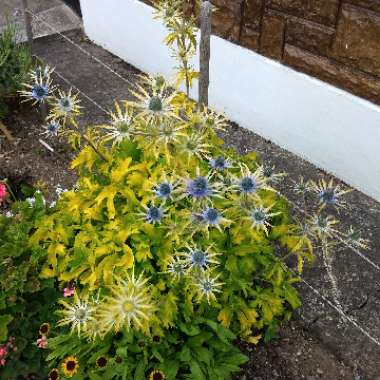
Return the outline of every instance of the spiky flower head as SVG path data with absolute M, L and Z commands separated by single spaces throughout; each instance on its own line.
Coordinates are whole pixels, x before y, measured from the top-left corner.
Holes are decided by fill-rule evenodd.
M 135 131 L 135 126 L 133 120 L 133 109 L 126 104 L 123 111 L 118 102 L 115 102 L 115 111 L 111 113 L 111 125 L 102 125 L 101 128 L 106 130 L 104 141 L 112 140 L 113 145 L 118 144 L 125 139 L 130 139 Z
M 177 180 L 173 174 L 169 177 L 165 174 L 160 178 L 160 181 L 154 185 L 152 190 L 155 195 L 160 199 L 164 201 L 171 200 L 173 200 L 173 198 L 178 191 L 178 187 L 180 182 Z
M 209 159 L 209 163 L 212 169 L 219 171 L 223 171 L 224 170 L 232 167 L 231 163 L 230 163 L 229 159 L 221 155 L 219 155 L 213 159 Z
M 170 260 L 166 274 L 167 272 L 175 278 L 177 280 L 186 274 L 186 263 L 178 258 L 174 257 L 173 256 Z
M 286 176 L 286 173 L 281 173 L 283 172 L 278 173 L 275 171 L 275 167 L 273 166 L 265 165 L 265 164 L 259 167 L 263 177 L 268 181 L 274 183 L 276 183 L 280 180 L 285 176 Z
M 85 298 L 82 301 L 79 297 L 77 292 L 74 292 L 73 302 L 69 303 L 68 301 L 64 300 L 60 300 L 57 302 L 65 308 L 57 312 L 64 317 L 60 320 L 59 320 L 57 324 L 58 326 L 71 325 L 71 333 L 76 332 L 80 336 L 82 332 L 87 334 L 91 323 L 95 321 L 94 315 L 95 309 L 93 305 Z
M 66 94 L 64 91 L 58 90 L 58 96 L 53 99 L 52 105 L 52 109 L 48 117 L 49 120 L 63 120 L 64 123 L 68 119 L 72 121 L 80 114 L 81 106 L 79 105 L 80 101 L 78 97 L 79 97 L 79 93 L 73 94 L 71 88 Z
M 345 203 L 341 197 L 351 190 L 346 190 L 342 189 L 341 185 L 335 184 L 333 179 L 327 182 L 324 178 L 319 181 L 317 182 L 312 182 L 312 189 L 317 195 L 322 209 L 328 206 L 332 206 L 336 208 L 344 207 Z
M 180 144 L 178 145 L 178 149 L 179 153 L 182 153 L 187 156 L 189 160 L 193 157 L 196 157 L 201 160 L 209 154 L 210 145 L 206 141 L 206 135 L 198 131 L 194 131 L 187 135 L 182 138 Z
M 325 216 L 319 213 L 315 215 L 314 215 L 309 222 L 311 231 L 314 235 L 315 237 L 322 238 L 331 237 L 337 232 L 335 228 L 334 227 L 338 222 L 332 215 Z
M 44 80 L 49 79 L 54 71 L 55 69 L 50 67 L 49 65 L 44 65 L 46 66 L 38 66 L 35 68 L 30 70 L 29 74 L 28 74 L 32 82 L 37 82 L 39 78 L 42 78 Z
M 257 196 L 257 192 L 259 189 L 274 190 L 269 186 L 267 184 L 267 180 L 263 176 L 261 170 L 259 168 L 253 172 L 245 165 L 243 163 L 241 166 L 240 177 L 236 181 L 235 188 L 242 194 L 246 196 L 251 195 Z
M 58 136 L 59 131 L 61 127 L 61 126 L 58 121 L 50 121 L 44 126 L 43 127 L 44 131 L 40 134 L 43 135 L 45 135 L 49 137 L 54 137 Z
M 158 128 L 152 133 L 157 135 L 157 144 L 162 145 L 166 147 L 169 144 L 173 144 L 175 145 L 180 143 L 181 139 L 187 135 L 183 131 L 188 127 L 184 124 L 181 124 L 173 120 L 168 120 L 159 124 Z
M 109 287 L 110 295 L 105 297 L 99 306 L 97 313 L 98 325 L 102 335 L 104 335 L 112 331 L 117 332 L 124 328 L 128 330 L 132 328 L 137 330 L 148 331 L 149 327 L 149 322 L 155 309 L 149 290 L 148 279 L 144 277 L 143 273 L 136 277 L 133 269 L 132 274 L 126 274 L 126 279 L 116 277 L 116 284 Z
M 197 288 L 199 295 L 199 299 L 207 298 L 206 299 L 208 303 L 209 303 L 216 300 L 216 293 L 220 293 L 221 291 L 220 287 L 222 287 L 223 283 L 217 281 L 220 276 L 221 275 L 218 275 L 214 277 L 212 277 L 210 273 L 204 273 L 203 275 L 198 278 L 197 279 L 195 284 Z
M 197 112 L 193 112 L 190 119 L 190 124 L 198 128 L 203 129 L 207 129 L 215 131 L 216 130 L 224 131 L 228 125 L 227 118 L 226 120 L 225 116 L 213 110 L 203 106 L 203 109 Z
M 199 167 L 196 171 L 196 176 L 192 179 L 187 180 L 185 192 L 192 200 L 197 201 L 211 200 L 212 197 L 220 197 L 220 184 L 215 182 L 211 182 L 212 174 L 213 173 L 209 173 L 205 176 L 200 174 Z
M 275 216 L 280 214 L 280 212 L 271 212 L 273 205 L 268 207 L 265 207 L 261 205 L 258 206 L 250 211 L 249 219 L 250 219 L 253 228 L 254 228 L 259 231 L 264 231 L 268 236 L 268 228 L 273 226 L 270 223 L 271 219 Z
M 183 258 L 185 263 L 188 270 L 200 270 L 202 271 L 210 269 L 210 266 L 214 264 L 215 265 L 220 264 L 216 258 L 219 254 L 211 251 L 211 246 L 205 250 L 197 247 L 192 247 L 188 246 L 186 252 L 182 252 L 178 253 L 178 256 Z
M 32 83 L 23 83 L 24 88 L 25 89 L 19 92 L 24 99 L 25 97 L 24 101 L 31 101 L 34 105 L 38 103 L 44 103 L 50 100 L 55 89 L 56 88 L 52 85 L 52 81 L 50 76 L 46 78 L 42 76 L 33 78 Z
M 137 85 L 137 91 L 132 92 L 138 101 L 128 102 L 135 110 L 138 118 L 144 119 L 149 124 L 155 124 L 157 125 L 167 119 L 178 117 L 174 112 L 174 108 L 172 104 L 176 92 L 171 92 L 164 86 L 157 88 L 155 80 L 151 77 L 147 77 L 146 80 L 142 81 L 142 85 Z
M 360 231 L 356 230 L 351 226 L 350 227 L 346 234 L 345 239 L 348 244 L 356 248 L 367 249 L 369 248 L 369 240 L 362 238 L 362 235 Z
M 162 219 L 165 215 L 166 210 L 162 207 L 156 206 L 153 204 L 149 205 L 151 206 L 143 206 L 144 210 L 145 211 L 137 214 L 141 217 L 142 217 L 145 222 L 153 224 L 158 223 L 160 223 Z
M 312 190 L 312 184 L 310 180 L 305 180 L 303 176 L 300 176 L 297 182 L 295 182 L 294 186 L 294 190 L 296 194 L 300 195 L 304 195 L 308 193 Z

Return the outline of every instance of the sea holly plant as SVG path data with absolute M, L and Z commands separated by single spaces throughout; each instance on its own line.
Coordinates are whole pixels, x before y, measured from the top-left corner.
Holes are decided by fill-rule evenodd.
M 57 309 L 58 327 L 54 332 L 57 337 L 47 343 L 53 350 L 50 356 L 53 376 L 95 379 L 99 377 L 96 367 L 106 362 L 113 366 L 122 361 L 119 379 L 151 377 L 155 379 L 163 372 L 162 378 L 228 379 L 238 363 L 229 363 L 227 352 L 234 351 L 230 341 L 235 334 L 250 342 L 272 339 L 281 321 L 289 319 L 293 310 L 301 304 L 293 284 L 299 280 L 280 260 L 275 247 L 282 241 L 286 247 L 301 239 L 289 218 L 289 204 L 272 188 L 270 179 L 263 174 L 263 166 L 255 153 L 242 156 L 225 147 L 216 134 L 216 129 L 223 129 L 226 123 L 222 116 L 206 109 L 199 110 L 195 104 L 171 88 L 160 78 L 145 78 L 136 91 L 136 99 L 117 106 L 109 124 L 91 128 L 92 146 L 84 146 L 72 164 L 79 177 L 76 189 L 62 193 L 56 205 L 38 223 L 29 243 L 36 249 L 46 251 L 46 260 L 41 271 L 42 279 L 57 279 L 61 288 L 75 287 L 71 297 L 61 300 Z M 215 345 L 202 343 L 198 354 L 183 354 L 183 366 L 175 367 L 163 363 L 176 361 L 167 348 L 161 352 L 154 348 L 143 362 L 126 353 L 129 349 L 136 353 L 133 344 L 120 354 L 116 353 L 120 336 L 137 337 L 148 342 L 158 339 L 173 347 L 186 339 L 183 330 L 209 332 L 207 324 L 214 332 Z M 89 377 L 81 377 L 90 362 L 94 367 Z M 216 369 L 220 364 L 216 358 L 225 360 L 223 373 Z M 303 245 L 299 251 L 292 246 L 294 254 L 305 255 Z M 89 360 L 90 347 L 95 347 Z M 106 160 L 96 152 L 102 151 Z
M 196 23 L 196 18 L 192 15 L 185 15 L 185 9 L 183 0 L 159 0 L 156 5 L 155 18 L 161 19 L 165 26 L 169 32 L 164 42 L 171 49 L 172 55 L 178 63 L 176 78 L 176 85 L 178 86 L 184 82 L 186 89 L 186 94 L 188 97 L 192 86 L 193 80 L 198 78 L 199 74 L 195 69 L 192 60 L 196 56 L 197 47 L 196 32 L 197 34 Z M 196 8 L 199 8 L 201 1 L 197 0 L 195 2 Z

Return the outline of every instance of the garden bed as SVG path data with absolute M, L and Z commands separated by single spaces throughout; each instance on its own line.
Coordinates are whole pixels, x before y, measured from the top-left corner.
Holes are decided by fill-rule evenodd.
M 262 344 L 257 347 L 244 347 L 251 359 L 240 378 L 247 379 L 352 379 L 354 375 L 365 371 L 365 363 L 370 362 L 376 363 L 376 353 L 370 343 L 359 339 L 348 350 L 340 336 L 341 332 L 337 329 L 335 312 L 321 305 L 321 301 L 315 302 L 315 295 L 302 288 L 305 305 L 300 313 L 304 318 L 282 329 L 279 340 L 267 346 Z M 42 130 L 39 124 L 39 114 L 25 105 L 5 121 L 11 131 L 19 142 L 14 147 L 3 140 L 1 153 L 5 161 L 2 175 L 12 176 L 16 174 L 26 178 L 28 182 L 35 184 L 41 180 L 47 183 L 47 197 L 51 199 L 57 186 L 70 187 L 75 181 L 75 174 L 67 169 L 73 155 L 65 144 L 58 142 L 51 143 L 55 149 L 54 153 L 48 151 L 38 142 Z M 124 99 L 128 89 L 119 79 L 90 60 L 79 55 L 73 47 L 62 41 L 60 37 L 53 36 L 36 41 L 36 52 L 80 89 L 105 108 L 111 107 L 113 99 Z M 236 126 L 232 126 L 223 136 L 228 144 L 242 153 L 257 148 L 260 153 L 279 169 L 294 173 L 300 172 L 316 179 L 321 173 L 315 168 L 296 157 L 268 142 Z M 359 220 L 369 232 L 375 233 L 378 227 L 379 205 L 355 191 L 350 197 L 353 203 L 350 212 L 345 212 L 345 223 L 350 224 Z M 101 49 L 84 40 L 80 31 L 68 35 L 123 75 L 131 79 L 138 71 Z M 355 314 L 355 306 L 363 303 L 362 290 L 358 284 L 376 277 L 376 272 L 372 273 L 360 260 L 356 266 L 362 269 L 366 277 L 359 277 L 358 281 L 344 288 L 348 303 L 352 302 Z M 86 111 L 80 122 L 82 126 L 101 123 L 106 119 L 100 110 L 88 100 L 83 100 Z M 371 315 L 376 309 L 376 297 L 368 301 L 372 311 L 365 313 L 360 312 L 367 304 L 360 308 L 357 317 L 362 318 L 364 314 Z M 352 363 L 350 368 L 340 363 L 340 357 L 357 361 L 358 373 L 354 369 Z M 317 267 L 311 274 L 311 280 L 318 280 L 323 270 Z M 348 338 L 358 337 L 352 328 L 347 328 Z M 374 319 L 368 318 L 364 322 L 371 328 L 375 328 Z M 323 332 L 327 328 L 331 338 L 324 336 Z M 361 345 L 361 357 L 355 357 Z M 65 88 L 65 83 L 55 78 Z M 289 186 L 284 186 L 282 190 L 286 191 Z M 71 70 L 74 64 L 77 70 Z M 377 247 L 377 240 L 372 243 Z M 350 268 L 343 268 L 346 273 Z

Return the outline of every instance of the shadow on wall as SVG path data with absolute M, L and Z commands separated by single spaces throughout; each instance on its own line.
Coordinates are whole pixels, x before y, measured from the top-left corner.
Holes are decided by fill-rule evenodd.
M 80 1 L 78 0 L 63 0 L 63 2 L 69 6 L 81 17 L 82 17 L 82 15 L 80 5 Z

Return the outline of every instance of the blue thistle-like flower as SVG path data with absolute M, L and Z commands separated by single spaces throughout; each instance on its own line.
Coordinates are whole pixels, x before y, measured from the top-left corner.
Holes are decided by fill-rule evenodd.
M 256 191 L 258 187 L 257 181 L 253 177 L 249 176 L 246 176 L 241 179 L 239 183 L 239 187 L 242 192 L 246 194 L 248 194 L 252 193 Z
M 208 263 L 208 257 L 207 253 L 201 250 L 197 249 L 192 251 L 191 251 L 190 255 L 189 259 L 190 258 L 192 266 L 195 267 L 202 269 L 206 268 Z
M 32 98 L 39 102 L 43 102 L 49 95 L 49 87 L 45 85 L 35 84 L 31 89 L 31 94 Z
M 145 216 L 146 221 L 150 223 L 159 223 L 161 220 L 164 214 L 162 209 L 156 206 L 151 206 L 147 208 L 147 210 Z
M 209 181 L 206 177 L 202 176 L 198 176 L 193 180 L 189 180 L 187 186 L 187 193 L 191 196 L 197 199 L 204 198 L 208 197 L 208 196 L 212 195 L 213 192 L 210 186 Z
M 337 202 L 337 198 L 335 193 L 335 189 L 331 188 L 327 188 L 320 191 L 319 195 L 320 201 L 326 204 L 331 205 L 335 205 Z
M 170 197 L 172 193 L 173 187 L 170 183 L 166 182 L 164 182 L 159 184 L 158 183 L 156 190 L 155 189 L 155 193 L 159 198 L 163 198 L 166 199 Z
M 41 134 L 43 134 L 47 135 L 51 137 L 53 136 L 57 136 L 60 128 L 60 124 L 58 122 L 52 121 L 45 126 L 44 127 L 45 131 Z
M 189 270 L 193 269 L 198 270 L 207 270 L 211 264 L 218 264 L 218 261 L 214 258 L 219 254 L 210 252 L 211 247 L 205 250 L 198 248 L 194 247 L 188 247 L 188 251 L 184 253 L 180 253 L 177 255 L 184 257 L 184 262 Z
M 72 112 L 74 108 L 74 104 L 72 99 L 68 96 L 63 96 L 63 97 L 58 99 L 57 103 L 63 113 L 70 113 Z
M 211 225 L 218 225 L 222 217 L 218 210 L 217 210 L 213 208 L 206 208 L 202 213 L 202 215 L 203 221 Z
M 229 160 L 222 156 L 217 156 L 215 159 L 211 159 L 210 158 L 209 163 L 212 169 L 217 170 L 224 170 L 232 166 L 230 165 Z

